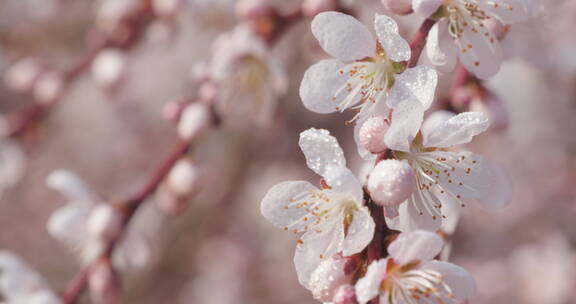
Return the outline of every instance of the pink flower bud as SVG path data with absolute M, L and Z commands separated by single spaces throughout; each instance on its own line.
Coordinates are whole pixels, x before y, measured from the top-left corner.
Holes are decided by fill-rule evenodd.
M 64 88 L 64 80 L 60 74 L 56 72 L 47 72 L 42 74 L 41 74 L 35 83 L 33 89 L 33 94 L 37 102 L 45 104 L 51 103 L 55 101 L 60 98 L 63 92 Z
M 121 220 L 120 215 L 116 209 L 112 206 L 108 204 L 103 203 L 96 206 L 91 212 L 87 222 L 87 228 L 88 234 L 92 237 L 97 240 L 110 240 L 118 235 L 122 224 Z
M 386 150 L 386 146 L 384 142 L 384 136 L 389 127 L 383 116 L 377 116 L 369 119 L 364 122 L 359 131 L 359 138 L 360 144 L 370 152 L 375 154 L 383 152 Z
M 109 49 L 101 52 L 95 59 L 92 65 L 91 72 L 95 82 L 100 86 L 106 88 L 111 88 L 119 84 L 125 75 L 126 67 L 124 54 L 117 50 Z
M 270 1 L 266 0 L 240 0 L 236 3 L 235 12 L 237 17 L 241 19 L 256 19 L 272 15 L 274 14 L 274 8 L 270 5 Z
M 172 169 L 169 174 L 166 181 L 168 185 L 174 194 L 178 196 L 186 196 L 196 191 L 200 176 L 198 171 L 195 165 L 190 159 L 186 158 L 181 158 Z
M 9 88 L 15 91 L 19 91 L 21 92 L 31 90 L 35 82 L 43 70 L 41 65 L 37 59 L 31 58 L 27 58 L 17 62 L 11 66 L 8 70 L 5 75 L 5 82 L 8 87 Z
M 389 11 L 395 14 L 401 15 L 405 15 L 411 13 L 412 11 L 412 0 L 381 0 L 382 3 L 385 8 Z
M 157 201 L 160 209 L 169 214 L 177 214 L 183 210 L 187 206 L 187 202 L 198 192 L 199 188 L 200 176 L 199 171 L 193 162 L 188 158 L 181 158 L 172 169 L 159 190 L 157 194 Z
M 208 108 L 208 106 L 202 103 L 197 102 L 189 105 L 183 110 L 180 119 L 178 127 L 178 132 L 179 136 L 183 139 L 190 139 L 199 136 L 208 126 L 210 122 L 210 111 Z
M 162 109 L 162 115 L 166 120 L 174 122 L 178 122 L 182 113 L 182 112 L 186 106 L 186 103 L 176 100 L 178 101 L 173 101 L 166 103 Z
M 336 10 L 336 1 L 334 0 L 305 0 L 302 4 L 302 10 L 305 16 L 312 17 L 322 12 Z
M 337 290 L 332 301 L 332 303 L 337 304 L 357 304 L 356 294 L 354 286 L 353 286 L 349 284 L 344 284 L 346 285 L 341 285 Z
M 90 292 L 90 297 L 93 303 L 110 304 L 119 303 L 120 287 L 120 282 L 118 277 L 112 268 L 111 264 L 107 261 L 104 261 L 97 264 L 90 273 L 88 279 L 88 285 Z
M 337 256 L 335 256 L 323 261 L 313 272 L 310 277 L 309 286 L 315 299 L 324 302 L 330 302 L 334 296 L 338 288 L 342 285 L 350 283 L 353 278 L 355 272 L 346 272 L 345 269 L 349 263 L 347 262 L 352 258 Z
M 397 206 L 409 198 L 413 191 L 415 186 L 415 177 L 412 169 L 407 161 L 403 160 L 402 161 L 398 160 L 388 159 L 379 162 L 369 176 L 367 184 L 368 190 L 375 203 L 385 207 L 392 207 Z

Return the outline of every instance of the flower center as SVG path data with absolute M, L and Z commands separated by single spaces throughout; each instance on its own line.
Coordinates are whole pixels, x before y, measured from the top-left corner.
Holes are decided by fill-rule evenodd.
M 417 147 L 414 151 L 409 153 L 401 152 L 394 155 L 399 159 L 403 159 L 407 160 L 413 169 L 416 178 L 417 188 L 412 197 L 412 203 L 420 215 L 427 214 L 434 220 L 438 219 L 439 217 L 446 218 L 442 213 L 443 202 L 447 200 L 460 203 L 460 207 L 465 207 L 463 200 L 463 194 L 471 189 L 470 184 L 470 178 L 477 163 L 477 160 L 465 153 L 452 152 L 440 150 L 427 151 L 428 149 L 420 151 Z
M 354 211 L 359 210 L 359 204 L 352 196 L 343 194 L 337 193 L 329 189 L 315 190 L 302 193 L 293 198 L 291 204 L 284 206 L 284 209 L 296 208 L 301 209 L 306 213 L 302 217 L 291 226 L 284 227 L 284 230 L 291 231 L 296 234 L 307 232 L 322 233 L 328 230 L 341 222 L 344 224 L 345 232 L 354 219 Z
M 476 1 L 472 0 L 447 0 L 445 4 L 446 13 L 448 17 L 449 25 L 449 32 L 452 37 L 456 39 L 460 37 L 466 27 L 470 26 L 472 32 L 476 32 L 478 31 L 476 27 L 484 27 L 483 21 L 490 18 L 483 9 L 480 8 Z M 493 2 L 488 2 L 492 5 Z
M 420 299 L 427 303 L 439 303 L 443 304 L 458 303 L 450 287 L 445 283 L 442 275 L 435 270 L 422 268 L 420 262 L 418 261 L 405 265 L 398 265 L 394 263 L 393 259 L 389 259 L 389 263 L 385 279 L 381 285 L 381 290 L 388 292 L 390 303 L 401 303 L 414 304 L 421 303 Z
M 345 110 L 350 108 L 359 112 L 347 123 L 352 123 L 367 113 L 369 113 L 386 94 L 386 90 L 392 86 L 394 82 L 395 68 L 394 63 L 387 59 L 384 53 L 381 52 L 376 58 L 372 58 L 368 60 L 355 62 L 345 66 L 338 71 L 339 75 L 348 75 L 348 81 L 341 87 L 336 92 L 331 101 L 337 101 L 339 96 L 345 96 L 336 107 L 336 110 L 343 112 Z

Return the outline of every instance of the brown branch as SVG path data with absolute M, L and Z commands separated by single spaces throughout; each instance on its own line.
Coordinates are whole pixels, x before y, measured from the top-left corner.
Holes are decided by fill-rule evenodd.
M 436 20 L 430 19 L 426 19 L 422 24 L 415 34 L 410 43 L 411 55 L 410 59 L 407 64 L 407 68 L 411 68 L 416 66 L 418 62 L 423 49 L 426 43 L 427 37 L 429 32 L 431 28 L 436 22 Z

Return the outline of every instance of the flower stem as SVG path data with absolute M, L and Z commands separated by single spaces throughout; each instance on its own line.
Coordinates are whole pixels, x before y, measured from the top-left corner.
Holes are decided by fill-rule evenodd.
M 408 68 L 411 68 L 417 65 L 419 59 L 426 42 L 427 37 L 429 32 L 431 28 L 436 22 L 436 20 L 431 19 L 427 18 L 422 24 L 414 36 L 410 43 L 411 57 L 407 65 Z

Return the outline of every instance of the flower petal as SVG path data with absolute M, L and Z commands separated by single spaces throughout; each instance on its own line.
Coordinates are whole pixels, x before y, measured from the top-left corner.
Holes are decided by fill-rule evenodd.
M 432 112 L 429 116 L 425 118 L 423 122 L 420 130 L 423 136 L 423 138 L 427 138 L 431 132 L 435 129 L 440 125 L 444 123 L 449 119 L 457 115 L 453 112 L 445 110 L 439 110 Z
M 335 254 L 341 251 L 344 238 L 344 229 L 342 221 L 334 221 L 332 225 L 329 225 L 330 229 L 326 229 L 320 233 L 307 233 L 303 235 L 301 241 L 297 246 L 294 258 L 294 263 L 300 284 L 309 289 L 310 276 L 313 272 L 323 260 L 324 258 L 333 256 Z
M 352 61 L 374 56 L 376 47 L 376 43 L 370 31 L 360 22 L 352 16 L 337 12 L 324 12 L 316 15 L 311 24 L 311 29 L 313 34 L 319 42 L 322 48 L 330 55 L 343 61 Z
M 345 257 L 360 252 L 365 248 L 366 248 L 371 241 L 374 235 L 375 224 L 367 207 L 362 207 L 358 210 L 354 211 L 352 221 L 347 230 L 347 233 L 345 237 L 342 252 Z
M 290 230 L 300 230 L 305 224 L 301 219 L 308 214 L 304 208 L 296 208 L 295 206 L 306 200 L 310 192 L 317 189 L 311 183 L 304 181 L 287 181 L 273 186 L 266 194 L 261 203 L 261 212 L 265 218 L 278 228 L 282 228 L 289 227 Z
M 411 51 L 409 44 L 403 37 L 399 35 L 398 25 L 393 19 L 385 15 L 376 14 L 374 23 L 377 36 L 381 45 L 389 59 L 396 62 L 406 61 L 410 59 Z
M 26 263 L 17 256 L 11 252 L 6 250 L 0 250 L 0 290 L 2 293 L 3 300 L 7 300 L 10 303 L 19 303 L 18 300 L 20 300 L 36 290 L 47 289 L 46 283 L 40 275 Z
M 4 188 L 12 187 L 18 183 L 22 177 L 24 173 L 26 165 L 26 157 L 19 145 L 15 142 L 9 139 L 3 139 L 0 143 L 0 188 L 0 195 Z
M 88 235 L 86 225 L 89 215 L 92 210 L 92 206 L 82 205 L 75 205 L 71 204 L 60 208 L 53 212 L 47 223 L 47 231 L 52 237 L 75 249 L 78 249 L 86 244 Z
M 490 161 L 478 155 L 468 152 L 446 152 L 436 151 L 431 153 L 431 157 L 436 158 L 440 157 L 446 159 L 445 163 L 450 174 L 439 174 L 438 180 L 440 185 L 455 195 L 459 195 L 462 200 L 471 200 L 479 202 L 482 206 L 488 209 L 500 209 L 508 205 L 512 197 L 512 184 L 509 177 L 501 167 Z M 450 168 L 454 168 L 453 172 Z
M 444 283 L 450 287 L 455 297 L 461 301 L 468 299 L 474 295 L 476 291 L 476 285 L 474 279 L 468 271 L 456 265 L 450 263 L 438 261 L 431 261 L 423 265 L 422 264 L 422 269 L 430 270 L 434 270 L 440 273 L 442 276 Z
M 440 219 L 433 219 L 431 215 L 426 213 L 420 213 L 419 210 L 426 210 L 423 205 L 424 203 L 417 195 L 413 195 L 413 197 L 400 205 L 398 212 L 400 214 L 396 217 L 392 218 L 385 217 L 386 224 L 392 229 L 404 232 L 419 230 L 435 231 L 439 229 L 441 225 Z
M 346 167 L 346 162 L 343 152 L 335 137 L 331 136 L 328 130 L 311 128 L 300 133 L 299 145 L 306 158 L 307 166 L 316 173 L 322 176 L 325 176 L 329 167 Z
M 150 243 L 143 233 L 134 229 L 128 229 L 126 233 L 120 241 L 118 245 L 118 249 L 114 252 L 114 264 L 123 270 L 132 269 L 138 269 L 144 267 L 150 259 L 151 253 Z
M 422 262 L 431 260 L 440 253 L 444 243 L 438 235 L 432 232 L 420 230 L 402 233 L 388 246 L 388 251 L 393 260 L 401 265 L 405 265 L 413 262 L 420 261 Z
M 377 296 L 380 292 L 380 288 L 382 280 L 386 274 L 388 259 L 382 259 L 372 262 L 368 267 L 365 276 L 359 279 L 355 286 L 357 299 L 360 304 L 365 304 L 369 301 Z
M 412 100 L 407 100 L 399 105 L 392 111 L 392 121 L 390 126 L 385 135 L 384 142 L 390 149 L 407 152 L 410 151 L 410 146 L 412 142 L 419 130 L 423 120 L 424 108 L 418 101 Z
M 395 81 L 387 101 L 387 105 L 393 109 L 401 103 L 409 101 L 416 101 L 421 103 L 424 110 L 429 108 L 433 101 L 438 81 L 438 77 L 436 72 L 432 67 L 421 65 L 416 67 L 408 69 L 402 73 L 396 76 Z
M 355 200 L 361 204 L 363 200 L 363 192 L 361 184 L 353 173 L 346 167 L 342 167 L 330 166 L 326 171 L 324 177 L 328 185 L 332 187 L 336 191 L 342 193 L 347 193 L 351 195 Z
M 473 137 L 487 130 L 489 123 L 488 117 L 484 113 L 478 112 L 465 112 L 450 118 L 443 123 L 439 124 L 436 128 L 430 131 L 424 139 L 424 147 L 431 147 L 444 148 L 467 143 L 471 141 Z
M 337 107 L 344 95 L 342 94 L 336 94 L 341 87 L 345 85 L 347 78 L 341 75 L 339 71 L 344 65 L 341 61 L 333 59 L 323 60 L 309 67 L 305 73 L 301 82 L 299 93 L 305 107 L 311 111 L 322 114 L 335 112 Z
M 486 79 L 494 75 L 499 71 L 502 61 L 502 51 L 497 38 L 485 27 L 476 26 L 471 20 L 470 25 L 462 28 L 463 31 L 459 39 L 455 39 L 459 49 L 459 57 L 462 63 L 469 71 L 473 73 L 479 78 Z
M 517 0 L 481 0 L 477 3 L 483 10 L 487 11 L 489 15 L 493 15 L 498 19 L 505 24 L 512 24 L 524 21 L 528 18 L 529 14 L 527 5 L 529 1 Z
M 425 50 L 428 58 L 433 65 L 441 71 L 448 72 L 453 70 L 457 61 L 456 59 L 458 54 L 456 44 L 455 46 L 454 39 L 449 35 L 448 26 L 448 22 L 443 19 L 433 25 L 428 35 Z
M 68 199 L 70 203 L 85 205 L 93 205 L 98 201 L 98 197 L 93 193 L 79 176 L 72 172 L 64 169 L 54 170 L 47 178 L 46 181 L 47 186 L 60 192 Z

